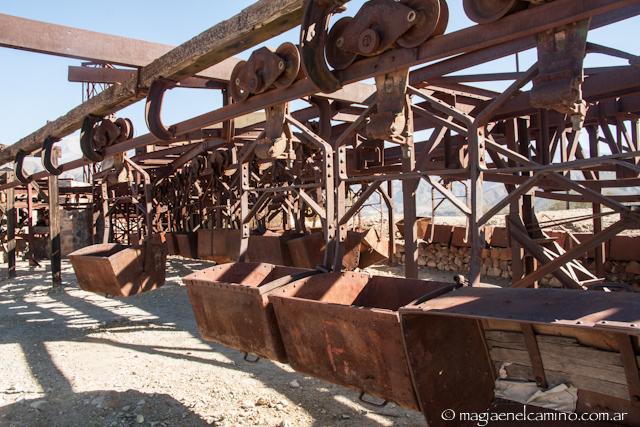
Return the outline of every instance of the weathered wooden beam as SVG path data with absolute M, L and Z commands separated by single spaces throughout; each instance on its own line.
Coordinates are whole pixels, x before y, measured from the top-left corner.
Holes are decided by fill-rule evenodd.
M 58 176 L 52 175 L 48 179 L 49 211 L 49 237 L 51 248 L 51 265 L 52 281 L 53 287 L 58 287 L 62 285 L 61 272 L 61 260 L 62 256 L 61 249 L 61 239 L 60 234 L 61 230 L 60 215 L 59 195 Z
M 294 27 L 300 23 L 302 0 L 260 0 L 233 17 L 216 25 L 174 49 L 161 56 L 139 71 L 139 79 L 133 78 L 122 84 L 116 84 L 55 120 L 10 146 L 0 151 L 0 165 L 12 161 L 20 149 L 30 152 L 40 149 L 45 138 L 51 136 L 62 138 L 79 129 L 85 117 L 89 115 L 103 116 L 123 108 L 145 97 L 147 88 L 157 78 L 162 77 L 178 81 L 197 74 L 205 69 Z
M 7 217 L 7 247 L 8 277 L 12 278 L 16 277 L 16 230 L 17 214 L 15 206 L 15 190 L 13 188 L 6 190 L 6 210 L 5 210 Z M 10 171 L 6 173 L 6 181 L 9 182 L 15 179 L 14 172 Z
M 102 63 L 107 63 L 132 67 L 143 67 L 175 48 L 174 46 L 86 30 L 13 16 L 0 13 L 0 46 L 21 50 L 91 61 Z M 199 73 L 201 76 L 223 81 L 228 81 L 231 71 L 239 59 L 229 58 Z

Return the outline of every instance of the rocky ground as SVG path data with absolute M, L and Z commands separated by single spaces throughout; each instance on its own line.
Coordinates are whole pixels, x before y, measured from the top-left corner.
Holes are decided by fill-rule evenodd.
M 48 267 L 29 268 L 26 263 L 18 263 L 18 278 L 0 281 L 0 426 L 199 426 L 209 425 L 232 426 L 425 426 L 421 413 L 401 409 L 392 404 L 384 408 L 373 408 L 359 403 L 356 392 L 296 373 L 287 366 L 262 360 L 255 364 L 244 361 L 242 353 L 200 340 L 186 293 L 179 279 L 191 271 L 207 267 L 205 262 L 175 258 L 169 262 L 168 283 L 159 290 L 128 299 L 110 299 L 78 290 L 70 264 L 63 263 L 65 288 L 57 290 L 50 289 Z

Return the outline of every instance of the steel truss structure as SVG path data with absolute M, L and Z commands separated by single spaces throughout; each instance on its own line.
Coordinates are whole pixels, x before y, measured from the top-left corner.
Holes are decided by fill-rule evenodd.
M 640 14 L 640 1 L 629 0 L 464 2 L 466 12 L 478 25 L 447 33 L 448 12 L 444 0 L 370 0 L 352 17 L 342 17 L 346 0 L 260 0 L 241 14 L 174 48 L 88 32 L 68 50 L 58 46 L 66 42 L 63 27 L 0 16 L 0 45 L 129 67 L 125 68 L 70 67 L 71 81 L 111 84 L 109 88 L 25 138 L 0 151 L 0 164 L 16 160 L 15 179 L 0 185 L 7 194 L 29 182 L 102 161 L 102 170 L 93 174 L 95 209 L 101 215 L 95 241 L 107 242 L 125 216 L 125 237 L 162 232 L 186 232 L 201 228 L 238 231 L 239 259 L 244 260 L 252 232 L 278 220 L 284 229 L 306 234 L 310 218 L 322 225 L 325 271 L 343 270 L 350 221 L 375 193 L 388 207 L 391 249 L 395 246 L 393 182 L 402 182 L 406 278 L 418 278 L 417 188 L 423 180 L 467 218 L 471 260 L 468 285 L 480 286 L 482 252 L 488 221 L 506 210 L 513 260 L 513 288 L 537 287 L 540 279 L 551 273 L 568 289 L 585 290 L 602 285 L 606 242 L 620 232 L 640 227 L 639 194 L 611 195 L 612 188 L 640 188 L 640 59 L 633 54 L 587 41 L 588 32 Z M 593 237 L 565 252 L 546 232 L 534 209 L 534 198 L 591 203 L 594 232 Z M 223 107 L 166 127 L 160 117 L 165 92 L 184 86 L 220 92 Z M 538 61 L 526 71 L 471 75 L 466 69 L 536 48 Z M 80 129 L 84 158 L 58 166 L 49 160 L 54 142 Z M 300 45 L 285 43 L 276 50 L 258 49 L 244 62 L 232 56 L 301 24 Z M 146 97 L 147 134 L 135 136 L 130 121 L 113 115 L 120 109 Z M 27 177 L 22 171 L 23 157 L 41 151 L 46 170 Z M 490 207 L 484 202 L 484 183 L 504 184 L 507 195 Z M 594 55 L 626 60 L 628 65 L 584 68 L 584 59 Z M 479 88 L 474 82 L 511 82 L 501 93 Z M 585 269 L 578 258 L 595 249 L 596 271 Z M 621 218 L 608 228 L 601 225 L 606 208 Z M 467 185 L 468 197 L 461 199 L 450 188 L 455 181 Z M 25 34 L 46 30 L 54 37 L 36 42 Z M 109 41 L 117 48 L 94 52 L 93 47 Z M 308 107 L 293 110 L 294 101 L 304 101 Z M 137 150 L 131 158 L 122 153 Z M 335 14 L 342 18 L 330 25 Z

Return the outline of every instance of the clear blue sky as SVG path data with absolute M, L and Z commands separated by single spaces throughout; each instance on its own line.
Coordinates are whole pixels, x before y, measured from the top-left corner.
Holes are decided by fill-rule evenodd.
M 73 0 L 59 1 L 4 0 L 0 6 L 0 12 L 38 20 L 163 43 L 178 45 L 251 4 L 252 0 L 228 0 L 224 1 L 186 0 L 177 3 L 164 0 L 150 1 L 114 0 L 104 3 Z M 51 120 L 55 119 L 81 102 L 81 84 L 67 82 L 67 66 L 79 65 L 80 61 L 8 49 L 0 48 L 0 125 L 2 129 L 0 143 L 11 144 Z M 219 105 L 219 95 L 213 91 L 173 90 L 168 98 L 164 114 L 166 123 L 172 123 L 212 109 Z M 640 18 L 636 18 L 617 24 L 614 30 L 592 32 L 589 40 L 628 50 L 639 55 Z M 460 0 L 449 0 L 451 15 L 448 32 L 471 25 L 463 12 Z M 133 119 L 137 129 L 136 134 L 146 133 L 142 111 L 142 104 L 138 103 L 121 113 Z M 514 71 L 513 57 L 473 69 L 478 72 Z M 285 40 L 297 41 L 299 31 L 293 30 L 267 44 L 274 47 Z M 623 62 L 605 62 L 595 56 L 587 65 L 610 65 Z M 348 4 L 352 15 L 364 0 L 355 0 Z M 522 60 L 524 68 L 534 60 L 532 53 L 527 53 Z

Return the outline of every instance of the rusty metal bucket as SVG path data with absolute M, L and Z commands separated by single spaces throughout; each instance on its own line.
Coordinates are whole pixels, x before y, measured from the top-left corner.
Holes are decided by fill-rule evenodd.
M 268 300 L 269 293 L 279 286 L 289 283 L 293 275 L 312 274 L 309 270 L 277 266 L 264 263 L 231 263 L 217 266 L 193 273 L 183 279 L 187 286 L 189 296 L 199 330 L 204 339 L 216 342 L 235 349 L 269 359 L 286 362 L 286 356 L 272 307 Z
M 270 293 L 269 298 L 273 305 L 289 362 L 294 369 L 331 382 L 354 388 L 385 400 L 392 401 L 402 406 L 417 409 L 418 405 L 413 389 L 404 349 L 397 309 L 419 298 L 429 298 L 452 290 L 455 285 L 449 284 L 385 277 L 379 277 L 356 273 L 330 273 L 309 277 L 289 284 Z
M 198 258 L 213 261 L 220 264 L 238 261 L 240 257 L 241 237 L 241 231 L 234 229 L 221 229 L 200 229 L 197 233 L 197 248 Z
M 114 243 L 99 244 L 80 249 L 70 254 L 69 258 L 74 269 L 80 288 L 87 291 L 113 296 L 127 297 L 158 288 L 164 284 L 166 273 L 166 261 L 167 251 L 164 236 L 160 235 L 152 235 L 141 246 L 131 247 Z
M 596 412 L 627 413 L 624 425 L 640 425 L 640 378 L 638 372 L 638 345 L 640 317 L 640 298 L 633 294 L 549 289 L 502 289 L 477 287 L 460 289 L 437 298 L 400 308 L 402 328 L 411 373 L 421 409 L 429 425 L 435 427 L 451 425 L 451 421 L 444 421 L 440 415 L 447 409 L 454 414 L 464 413 L 509 412 L 522 413 L 523 405 L 495 395 L 497 380 L 536 383 L 542 389 L 562 384 L 573 385 L 577 390 L 576 413 Z M 535 409 L 535 403 L 526 407 L 528 411 L 553 412 L 546 408 Z M 477 425 L 477 421 L 460 421 L 454 425 L 467 426 Z M 567 425 L 560 422 L 548 425 Z
M 287 242 L 290 240 L 301 237 L 301 233 L 283 233 L 269 231 L 261 235 L 252 235 L 249 239 L 247 251 L 246 261 L 251 262 L 260 262 L 278 265 L 293 265 Z
M 379 239 L 374 229 L 364 231 L 348 231 L 345 243 L 344 253 L 342 265 L 344 270 L 350 271 L 359 267 L 365 268 L 388 257 L 388 241 L 385 239 Z M 291 239 L 287 243 L 292 262 L 296 267 L 305 268 L 315 268 L 323 263 L 326 246 L 322 232 L 317 232 L 302 237 Z
M 175 247 L 177 247 L 177 251 L 179 256 L 186 258 L 197 259 L 197 245 L 196 234 L 192 232 L 180 233 L 177 232 L 173 234 Z

